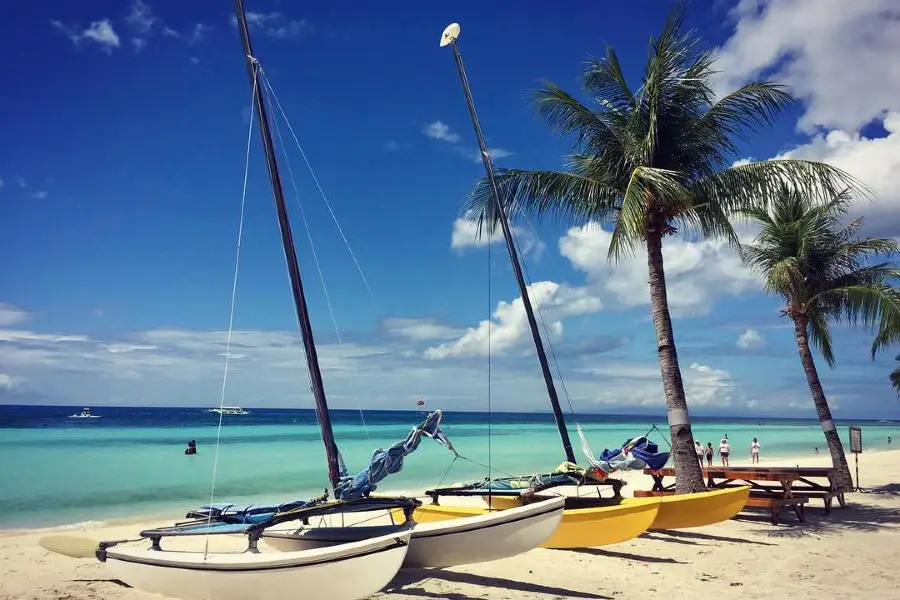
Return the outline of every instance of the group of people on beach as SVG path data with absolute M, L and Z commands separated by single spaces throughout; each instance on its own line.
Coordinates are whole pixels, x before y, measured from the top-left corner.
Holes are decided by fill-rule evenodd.
M 706 448 L 698 440 L 695 444 L 696 454 L 702 468 L 705 459 L 707 467 L 711 467 L 714 454 L 714 450 L 712 442 L 708 442 Z M 723 468 L 730 466 L 729 458 L 731 453 L 731 447 L 726 433 L 720 441 L 718 451 Z M 755 436 L 750 445 L 750 455 L 752 464 L 759 464 L 760 443 Z

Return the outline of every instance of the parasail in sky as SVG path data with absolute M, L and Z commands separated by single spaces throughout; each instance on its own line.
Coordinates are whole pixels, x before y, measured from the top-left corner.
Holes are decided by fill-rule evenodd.
M 425 405 L 425 404 L 424 400 L 421 400 L 421 399 L 417 401 L 416 405 L 419 407 L 421 407 Z

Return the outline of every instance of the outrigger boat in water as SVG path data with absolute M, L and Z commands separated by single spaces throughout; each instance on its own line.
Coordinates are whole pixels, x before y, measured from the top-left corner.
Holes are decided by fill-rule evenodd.
M 591 463 L 590 469 L 577 464 L 521 266 L 505 207 L 495 177 L 491 158 L 483 137 L 458 45 L 460 26 L 454 22 L 443 31 L 440 46 L 451 46 L 491 192 L 491 204 L 482 211 L 483 224 L 500 226 L 508 251 L 563 448 L 566 461 L 550 473 L 520 477 L 495 478 L 466 485 L 427 490 L 426 494 L 432 497 L 432 504 L 415 508 L 414 517 L 419 522 L 440 521 L 495 508 L 511 509 L 560 495 L 548 492 L 553 488 L 574 487 L 577 491 L 586 486 L 596 488 L 596 495 L 564 495 L 566 508 L 559 528 L 543 546 L 551 548 L 579 548 L 617 543 L 636 537 L 648 529 L 697 527 L 731 518 L 743 508 L 749 495 L 749 487 L 660 498 L 623 498 L 619 492 L 623 483 L 609 479 L 609 474 L 617 469 L 650 467 L 660 469 L 669 459 L 669 453 L 662 453 L 646 439 L 631 441 L 609 457 L 594 458 L 581 426 L 577 427 L 584 451 Z M 490 508 L 484 509 L 439 505 L 441 496 L 482 496 Z M 601 498 L 598 487 L 613 484 L 613 498 Z

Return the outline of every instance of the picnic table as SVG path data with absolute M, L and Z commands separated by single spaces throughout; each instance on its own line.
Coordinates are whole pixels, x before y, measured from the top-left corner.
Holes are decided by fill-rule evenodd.
M 792 473 L 798 476 L 792 486 L 792 492 L 794 496 L 801 496 L 823 500 L 826 515 L 830 512 L 835 497 L 841 508 L 846 508 L 845 490 L 841 488 L 837 478 L 837 469 L 832 467 L 801 467 L 775 466 L 769 467 L 745 466 L 743 467 L 729 467 L 727 470 L 733 473 L 750 474 L 768 473 L 772 474 L 783 473 Z M 713 479 L 707 476 L 707 483 L 708 487 L 714 487 Z M 763 489 L 764 485 L 758 485 L 755 489 Z M 818 479 L 826 481 L 814 481 Z
M 801 523 L 805 520 L 804 506 L 811 499 L 807 494 L 795 493 L 794 484 L 801 479 L 801 475 L 794 469 L 743 467 L 713 467 L 702 469 L 707 481 L 707 488 L 718 489 L 742 485 L 751 486 L 751 492 L 746 507 L 771 509 L 772 524 L 777 524 L 780 508 L 787 507 L 792 509 Z M 654 485 L 649 492 L 636 491 L 635 496 L 652 496 L 674 494 L 674 481 L 667 485 L 664 480 L 666 477 L 675 478 L 675 470 L 672 466 L 656 470 L 645 468 L 644 473 L 653 477 Z

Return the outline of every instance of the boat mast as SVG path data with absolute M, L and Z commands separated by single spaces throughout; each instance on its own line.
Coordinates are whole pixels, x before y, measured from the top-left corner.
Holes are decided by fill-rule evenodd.
M 263 88 L 258 63 L 254 57 L 250 40 L 248 26 L 242 0 L 236 0 L 237 25 L 240 32 L 251 85 L 257 92 L 254 98 L 255 107 L 259 118 L 260 129 L 273 193 L 284 253 L 306 358 L 317 415 L 326 452 L 330 481 L 333 488 L 338 484 L 340 473 L 338 453 L 331 423 L 315 344 L 288 215 L 269 126 L 267 113 L 262 94 Z
M 485 142 L 457 42 L 460 30 L 459 25 L 454 23 L 446 28 L 442 37 L 441 46 L 451 45 L 470 116 L 476 135 L 482 160 L 492 192 L 493 206 L 500 223 L 528 321 L 536 351 L 567 461 L 576 463 L 571 443 L 542 341 L 513 239 L 505 208 L 501 200 L 488 149 Z

